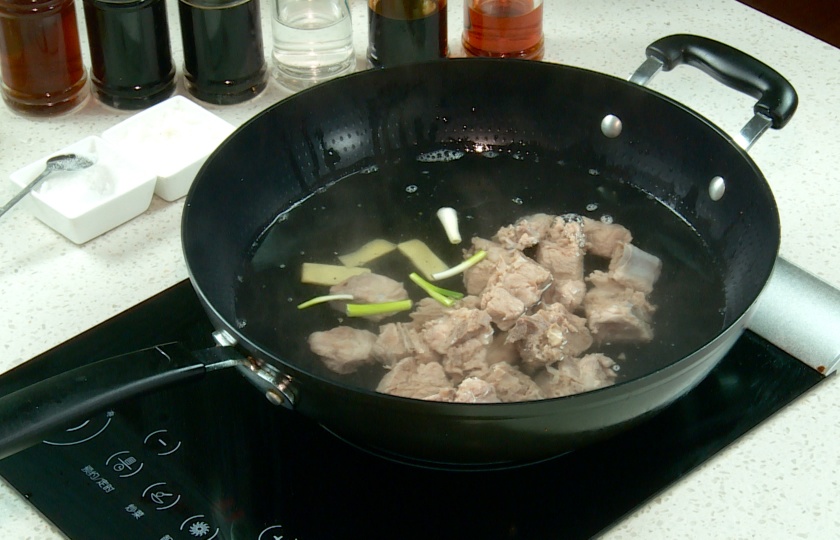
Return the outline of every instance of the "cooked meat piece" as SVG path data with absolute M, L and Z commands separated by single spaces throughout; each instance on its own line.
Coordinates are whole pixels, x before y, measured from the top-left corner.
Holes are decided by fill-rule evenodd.
M 540 387 L 546 397 L 561 397 L 580 393 L 612 385 L 616 377 L 616 373 L 613 368 L 615 362 L 605 355 L 598 353 L 593 353 L 580 358 L 570 358 L 548 367 L 535 377 L 536 384 Z
M 593 286 L 586 294 L 583 305 L 588 327 L 594 339 L 599 343 L 642 342 L 650 342 L 654 336 L 650 323 L 656 308 L 648 302 L 644 293 L 624 286 L 613 279 L 610 275 L 600 271 L 595 271 L 587 278 Z
M 455 401 L 456 393 L 456 389 L 451 387 L 440 389 L 437 393 L 421 398 L 426 401 L 451 402 Z
M 515 256 L 511 262 L 501 261 L 497 266 L 494 273 L 489 277 L 487 284 L 480 296 L 480 305 L 490 316 L 493 322 L 503 331 L 511 328 L 518 317 L 540 300 L 543 293 L 550 285 L 552 281 L 552 277 L 548 270 L 519 252 L 514 251 Z
M 470 256 L 479 250 L 484 250 L 488 253 L 484 259 L 464 272 L 463 279 L 467 294 L 472 295 L 477 295 L 481 293 L 485 287 L 489 279 L 496 271 L 497 266 L 503 261 L 510 260 L 513 256 L 513 250 L 509 250 L 497 243 L 478 237 L 473 237 L 472 241 L 473 247 L 469 250 L 465 250 L 465 256 Z
M 420 363 L 413 358 L 405 358 L 397 363 L 382 379 L 377 387 L 377 392 L 417 399 L 427 399 L 434 396 L 438 396 L 447 389 L 454 388 L 444 372 L 443 367 L 438 362 Z
M 372 349 L 377 339 L 376 335 L 371 332 L 344 326 L 339 326 L 327 331 L 314 332 L 309 336 L 308 341 L 311 350 L 321 358 L 327 368 L 339 374 L 346 374 L 355 372 L 360 366 L 373 363 Z
M 607 258 L 611 257 L 615 249 L 619 242 L 628 243 L 632 242 L 632 236 L 629 230 L 619 224 L 609 223 L 605 223 L 601 221 L 583 217 L 583 229 L 585 237 L 586 249 L 589 253 Z
M 329 289 L 331 294 L 352 294 L 354 303 L 379 303 L 403 300 L 409 297 L 402 283 L 385 276 L 369 272 L 350 277 L 343 282 L 333 286 Z M 390 316 L 390 314 L 385 314 L 367 317 L 371 320 L 378 321 Z M 345 302 L 332 302 L 333 308 L 344 311 Z
M 467 308 L 455 308 L 446 311 L 443 316 L 425 323 L 420 334 L 433 350 L 441 354 L 447 354 L 450 348 L 472 339 L 476 339 L 487 345 L 492 338 L 493 330 L 490 317 L 486 312 L 480 310 Z
M 551 273 L 555 282 L 576 281 L 583 281 L 584 271 L 585 240 L 579 216 L 558 216 L 548 230 L 546 235 L 537 246 L 535 257 L 536 261 L 548 269 Z
M 551 287 L 547 290 L 543 297 L 543 301 L 547 303 L 558 303 L 563 305 L 568 311 L 573 312 L 577 311 L 582 305 L 587 289 L 586 284 L 583 280 L 577 281 L 554 282 Z
M 421 329 L 426 322 L 437 319 L 444 315 L 450 309 L 431 297 L 425 297 L 417 302 L 413 310 L 409 315 L 412 320 L 413 324 L 417 329 Z
M 465 379 L 459 384 L 454 397 L 454 402 L 465 403 L 498 403 L 501 401 L 496 394 L 496 390 L 493 385 L 479 378 L 474 377 L 470 377 Z
M 586 320 L 571 313 L 560 304 L 547 304 L 531 315 L 524 315 L 517 320 L 513 328 L 508 332 L 507 341 L 516 344 L 520 355 L 522 370 L 528 373 L 533 373 L 542 367 L 572 357 L 578 356 L 589 348 L 594 343 L 586 324 Z
M 482 308 L 489 314 L 493 321 L 501 330 L 505 331 L 511 328 L 519 317 L 526 311 L 526 305 L 504 288 L 498 287 L 489 290 L 482 294 Z
M 514 402 L 544 399 L 543 393 L 533 380 L 513 366 L 503 362 L 492 365 L 485 373 L 475 375 L 478 377 L 491 384 L 495 387 L 497 396 L 501 402 Z
M 387 367 L 393 367 L 399 360 L 409 357 L 414 357 L 419 363 L 426 363 L 440 360 L 440 356 L 432 350 L 413 326 L 405 323 L 389 323 L 380 327 L 380 333 L 375 342 L 372 349 L 372 357 Z
M 484 371 L 489 367 L 487 360 L 487 355 L 488 347 L 486 339 L 470 339 L 452 346 L 451 346 L 443 356 L 442 364 L 445 372 L 456 385 L 472 374 Z
M 480 297 L 473 295 L 468 295 L 457 301 L 455 307 L 463 308 L 476 309 L 480 309 Z
M 617 282 L 630 288 L 647 294 L 652 292 L 654 283 L 658 280 L 662 266 L 661 260 L 655 256 L 631 244 L 620 242 L 613 253 L 609 268 L 609 272 Z
M 487 347 L 486 360 L 488 365 L 492 365 L 496 363 L 503 362 L 513 365 L 519 363 L 519 353 L 515 344 L 506 342 L 507 332 L 497 332 L 492 341 Z
M 500 228 L 492 239 L 507 249 L 514 249 L 523 250 L 534 246 L 541 242 L 547 234 L 555 219 L 555 216 L 542 213 L 531 215 L 517 220 L 514 224 Z

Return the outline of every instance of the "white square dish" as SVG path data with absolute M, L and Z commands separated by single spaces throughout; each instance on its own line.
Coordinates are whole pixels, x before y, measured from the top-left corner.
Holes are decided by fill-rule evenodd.
M 174 96 L 125 120 L 103 132 L 102 137 L 119 150 L 151 165 L 158 175 L 155 194 L 167 201 L 174 201 L 186 195 L 198 171 L 213 150 L 235 130 L 234 126 L 197 104 L 182 96 Z
M 94 162 L 90 167 L 75 171 L 56 171 L 48 176 L 21 202 L 36 218 L 77 244 L 82 244 L 130 220 L 144 212 L 150 205 L 157 177 L 153 170 L 118 151 L 100 137 L 90 136 L 26 166 L 12 173 L 9 179 L 19 188 L 23 188 L 44 171 L 48 157 L 64 154 L 72 154 L 89 159 Z

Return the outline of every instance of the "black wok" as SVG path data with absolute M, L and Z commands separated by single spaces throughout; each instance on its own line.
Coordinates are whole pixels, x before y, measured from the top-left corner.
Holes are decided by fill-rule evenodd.
M 636 84 L 594 72 L 548 63 L 463 59 L 361 73 L 313 88 L 280 102 L 246 123 L 216 150 L 200 171 L 184 204 L 182 240 L 191 281 L 216 329 L 220 348 L 190 353 L 175 344 L 93 364 L 0 399 L 0 458 L 37 441 L 43 433 L 108 402 L 169 383 L 196 377 L 206 370 L 236 365 L 271 401 L 299 411 L 350 442 L 387 456 L 434 465 L 485 466 L 536 461 L 563 453 L 630 426 L 672 402 L 702 380 L 739 337 L 775 264 L 780 235 L 777 208 L 765 179 L 745 150 L 719 129 L 680 104 Z M 244 262 L 258 237 L 280 214 L 315 191 L 353 173 L 441 147 L 473 151 L 478 146 L 562 156 L 598 173 L 624 178 L 661 201 L 667 201 L 703 238 L 720 266 L 726 293 L 723 323 L 702 346 L 659 364 L 656 369 L 606 388 L 569 397 L 530 402 L 482 405 L 426 402 L 381 394 L 320 375 L 254 335 L 238 310 L 236 294 Z M 798 105 L 795 91 L 779 74 L 753 59 L 716 42 L 692 36 L 669 36 L 647 49 L 667 71 L 683 62 L 701 68 L 719 80 L 758 99 L 747 140 L 767 126 L 782 128 Z M 291 330 L 279 327 L 280 338 L 302 339 Z M 711 179 L 725 178 L 725 192 Z

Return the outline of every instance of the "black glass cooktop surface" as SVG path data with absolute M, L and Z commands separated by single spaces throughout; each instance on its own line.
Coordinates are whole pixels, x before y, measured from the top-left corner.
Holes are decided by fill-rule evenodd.
M 0 475 L 71 539 L 175 540 L 180 539 L 258 540 L 419 539 L 588 539 L 610 528 L 613 524 L 823 379 L 820 374 L 748 331 L 703 383 L 658 415 L 614 438 L 542 463 L 500 471 L 470 472 L 438 471 L 390 462 L 347 445 L 302 416 L 272 405 L 234 370 L 213 372 L 203 379 L 127 401 L 47 437 L 45 442 L 0 462 Z M 211 328 L 191 288 L 186 281 L 0 377 L 0 395 L 23 384 L 93 360 L 176 339 L 196 348 L 212 345 Z

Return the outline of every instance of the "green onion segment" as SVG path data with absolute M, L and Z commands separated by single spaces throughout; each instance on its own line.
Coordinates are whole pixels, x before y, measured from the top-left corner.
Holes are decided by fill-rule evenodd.
M 325 295 L 316 297 L 302 303 L 297 306 L 297 309 L 304 309 L 311 306 L 322 303 L 333 301 L 348 301 L 353 300 L 353 296 L 350 294 L 334 294 L 330 295 Z
M 463 298 L 464 294 L 459 292 L 446 289 L 434 285 L 427 281 L 418 274 L 414 272 L 408 276 L 411 280 L 425 291 L 431 297 L 445 306 L 450 307 L 454 304 L 456 300 Z
M 409 298 L 404 300 L 378 303 L 364 304 L 354 304 L 350 303 L 346 304 L 346 314 L 350 317 L 363 317 L 410 310 L 413 304 Z
M 432 274 L 431 276 L 434 281 L 448 278 L 456 275 L 462 273 L 482 260 L 487 256 L 487 252 L 481 249 L 460 264 L 446 270 Z

